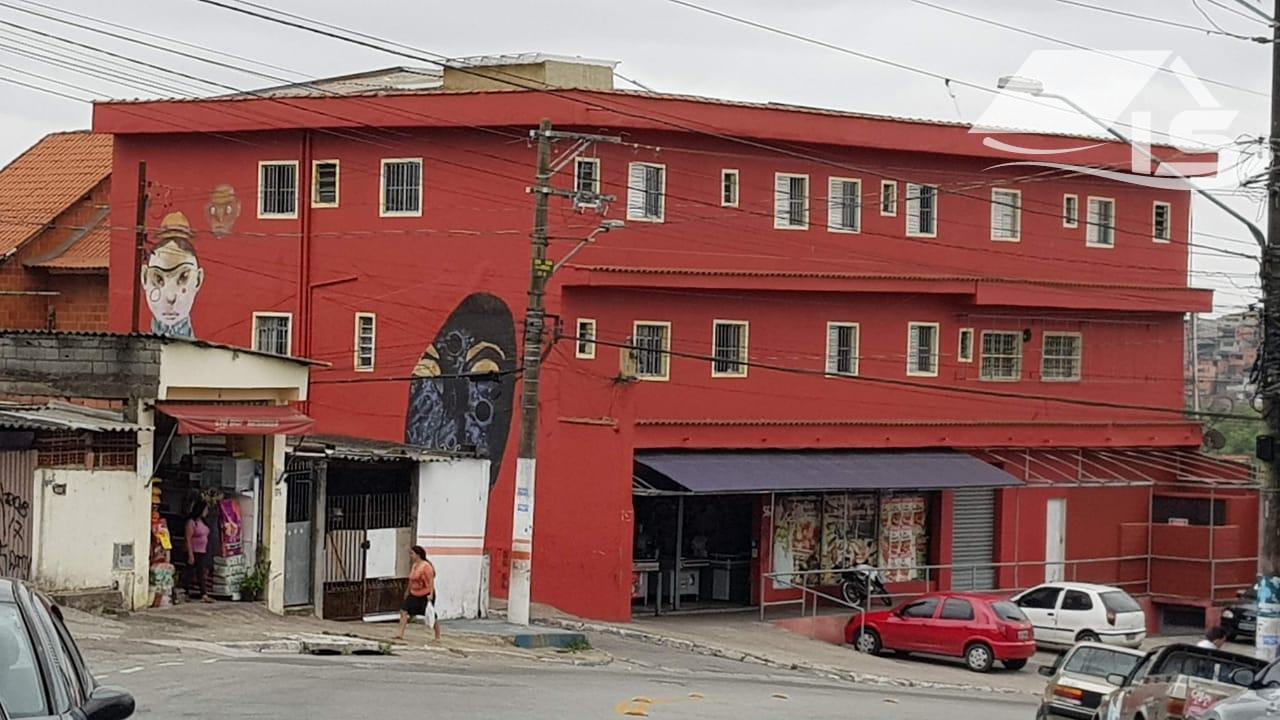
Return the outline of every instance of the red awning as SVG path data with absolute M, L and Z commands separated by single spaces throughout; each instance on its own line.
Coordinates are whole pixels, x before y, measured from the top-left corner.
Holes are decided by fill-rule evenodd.
M 156 406 L 157 410 L 177 420 L 179 433 L 187 435 L 257 435 L 280 434 L 302 435 L 308 433 L 314 426 L 313 419 L 288 406 L 189 404 L 175 404 L 161 403 Z

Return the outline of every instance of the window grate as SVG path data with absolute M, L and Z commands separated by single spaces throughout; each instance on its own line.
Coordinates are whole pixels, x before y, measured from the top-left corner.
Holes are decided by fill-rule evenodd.
M 722 170 L 721 194 L 721 202 L 722 206 L 735 207 L 739 204 L 739 174 L 737 170 L 727 170 Z
M 1170 218 L 1171 208 L 1169 204 L 1161 202 L 1156 202 L 1153 206 L 1153 239 L 1160 242 L 1169 242 L 1171 238 L 1171 229 Z
M 375 343 L 376 319 L 374 315 L 362 313 L 356 315 L 356 332 L 355 367 L 359 370 L 370 370 L 374 368 L 375 356 Z
M 898 200 L 897 196 L 898 186 L 896 181 L 882 181 L 881 185 L 880 206 L 880 214 L 884 216 L 895 216 L 897 213 L 897 208 Z
M 713 374 L 729 376 L 745 376 L 747 372 L 747 324 L 740 322 L 715 322 L 713 329 Z
M 264 163 L 260 165 L 259 192 L 259 215 L 265 217 L 295 217 L 297 212 L 298 171 L 297 163 Z
M 836 178 L 832 178 L 829 183 L 829 210 L 828 225 L 831 230 L 850 232 L 858 232 L 860 228 L 861 194 L 861 185 L 859 181 Z
M 998 240 L 1016 240 L 1020 238 L 1020 193 L 1016 191 L 1004 190 L 993 190 L 991 198 L 992 208 L 992 238 Z
M 419 215 L 422 210 L 421 200 L 422 196 L 422 163 L 418 160 L 385 160 L 383 166 L 383 213 L 389 215 Z
M 273 354 L 286 356 L 290 354 L 290 335 L 291 317 L 284 315 L 255 315 L 254 320 L 254 350 Z
M 1043 343 L 1041 376 L 1043 380 L 1064 381 L 1079 380 L 1081 376 L 1082 354 L 1082 344 L 1079 334 L 1045 333 Z
M 803 177 L 790 177 L 788 184 L 787 207 L 787 217 L 786 221 L 789 226 L 800 227 L 807 224 L 806 212 L 807 206 L 807 193 L 808 179 Z
M 66 430 L 42 432 L 37 435 L 35 442 L 38 466 L 53 468 L 125 469 L 132 470 L 136 468 L 137 452 L 137 441 L 133 432 L 90 432 Z
M 982 355 L 980 375 L 983 380 L 1019 380 L 1021 373 L 1021 334 L 1016 332 L 989 332 L 982 332 Z
M 579 359 L 594 359 L 596 351 L 596 321 L 588 319 L 578 319 L 577 324 L 575 354 Z
M 338 206 L 338 188 L 339 166 L 336 161 L 316 162 L 314 169 L 314 195 L 313 200 L 314 204 L 322 206 Z
M 834 375 L 858 375 L 858 325 L 851 323 L 829 323 L 828 328 L 827 351 L 827 362 L 826 373 Z
M 597 202 L 596 196 L 600 191 L 600 161 L 596 158 L 576 158 L 575 163 L 575 178 L 574 182 L 576 195 L 575 202 L 579 205 L 590 205 Z
M 1078 226 L 1079 213 L 1078 198 L 1076 195 L 1064 195 L 1063 200 L 1063 223 L 1064 227 L 1074 228 Z
M 934 376 L 938 371 L 938 351 L 937 344 L 938 326 L 934 324 L 909 323 L 908 374 Z
M 641 163 L 633 163 L 629 166 L 628 177 L 628 219 L 659 222 L 664 219 L 665 168 L 660 165 Z
M 665 379 L 668 375 L 669 365 L 669 326 L 660 324 L 640 323 L 635 326 L 635 335 L 633 343 L 636 347 L 635 357 L 637 378 Z
M 1097 198 L 1089 198 L 1088 211 L 1088 231 L 1087 244 L 1105 247 L 1113 247 L 1115 239 L 1115 216 L 1114 201 Z

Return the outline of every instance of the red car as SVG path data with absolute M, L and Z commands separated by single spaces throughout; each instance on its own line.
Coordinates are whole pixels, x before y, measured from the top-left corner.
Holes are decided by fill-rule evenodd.
M 975 594 L 955 593 L 930 593 L 888 610 L 854 615 L 845 626 L 845 640 L 859 651 L 875 654 L 885 650 L 962 658 L 972 671 L 987 672 L 997 660 L 1010 670 L 1022 669 L 1036 650 L 1031 623 L 1016 605 L 1005 599 Z

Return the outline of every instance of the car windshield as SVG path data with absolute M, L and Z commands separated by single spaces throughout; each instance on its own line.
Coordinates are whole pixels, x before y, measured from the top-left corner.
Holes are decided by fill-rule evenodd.
M 1008 601 L 999 601 L 992 604 L 992 608 L 995 613 L 1000 619 L 1012 622 L 1028 622 L 1027 618 L 1018 606 L 1012 602 Z
M 1141 608 L 1138 604 L 1131 596 L 1124 592 L 1119 590 L 1114 590 L 1101 593 L 1100 597 L 1107 610 L 1117 613 L 1141 612 Z
M 1187 675 L 1208 680 L 1240 685 L 1233 676 L 1239 669 L 1257 670 L 1257 666 L 1242 658 L 1239 663 L 1226 658 L 1193 652 L 1175 651 L 1166 656 L 1152 673 L 1154 675 Z
M 1142 658 L 1132 654 L 1110 649 L 1090 647 L 1081 647 L 1073 653 L 1063 669 L 1066 672 L 1102 678 L 1106 678 L 1113 674 L 1128 675 Z
M 0 698 L 10 718 L 46 716 L 46 701 L 28 633 L 15 605 L 0 603 Z

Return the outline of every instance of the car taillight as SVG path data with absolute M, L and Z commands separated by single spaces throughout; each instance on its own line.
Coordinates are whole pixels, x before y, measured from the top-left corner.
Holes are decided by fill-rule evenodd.
M 1083 699 L 1083 691 L 1077 688 L 1060 685 L 1055 685 L 1053 689 L 1053 695 L 1057 697 L 1079 702 Z
M 1166 716 L 1172 718 L 1181 718 L 1185 709 L 1185 700 L 1181 698 L 1176 698 L 1172 697 L 1167 700 L 1166 709 Z
M 1106 614 L 1106 619 L 1108 624 L 1112 626 L 1116 625 L 1116 614 L 1113 610 L 1108 610 Z

